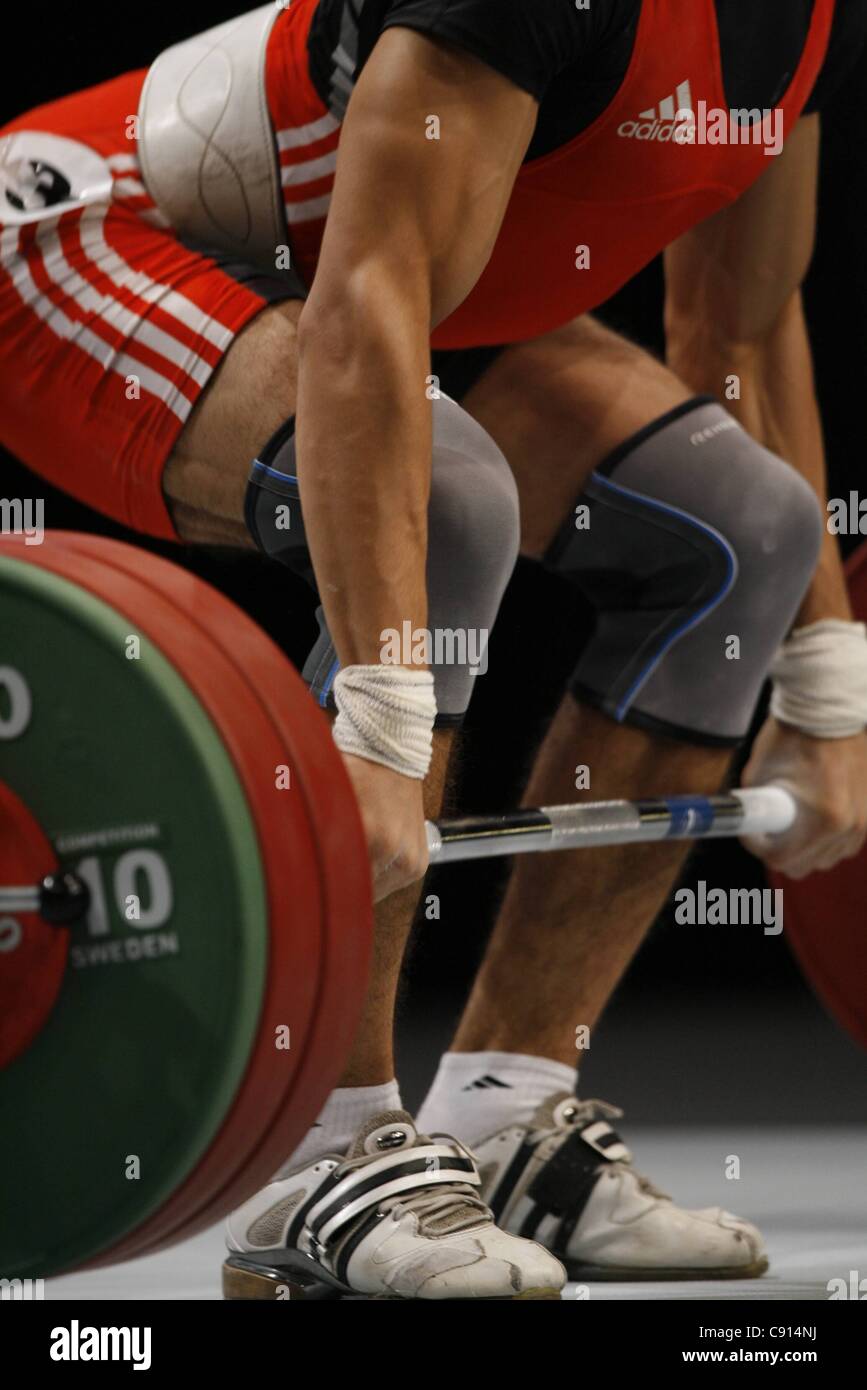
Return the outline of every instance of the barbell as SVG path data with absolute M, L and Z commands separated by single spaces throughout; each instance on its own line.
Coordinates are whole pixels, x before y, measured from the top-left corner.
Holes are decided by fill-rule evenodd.
M 370 881 L 365 841 L 351 786 L 326 721 L 283 654 L 248 617 L 215 590 L 178 566 L 129 546 L 90 536 L 54 532 L 37 548 L 10 537 L 0 541 L 0 1070 L 0 1189 L 16 1193 L 0 1224 L 0 1277 L 38 1277 L 155 1251 L 215 1222 L 269 1180 L 314 1120 L 349 1055 L 364 1000 L 372 930 Z M 780 832 L 792 825 L 796 807 L 785 789 L 770 787 L 723 794 L 595 803 L 437 822 L 427 826 L 432 863 L 572 847 Z
M 498 815 L 466 817 L 425 823 L 431 865 L 534 852 L 656 842 L 667 839 L 697 839 L 784 833 L 795 824 L 798 804 L 784 787 L 768 786 L 709 796 L 678 796 L 649 800 L 617 800 L 539 808 Z M 70 925 L 86 917 L 92 901 L 86 881 L 71 873 L 46 876 L 39 884 L 0 887 L 0 914 L 36 912 L 50 925 Z

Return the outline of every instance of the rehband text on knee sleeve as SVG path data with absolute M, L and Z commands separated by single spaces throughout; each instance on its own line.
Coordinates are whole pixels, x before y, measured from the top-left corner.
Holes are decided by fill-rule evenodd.
M 815 569 L 822 538 L 822 515 L 814 493 L 792 467 L 753 440 L 718 402 L 705 397 L 690 400 L 624 443 L 595 471 L 580 500 L 584 527 L 571 518 L 545 557 L 549 566 L 573 579 L 597 611 L 596 629 L 576 668 L 572 688 L 577 697 L 603 708 L 613 719 L 710 745 L 732 745 L 743 739 L 774 655 L 791 625 Z

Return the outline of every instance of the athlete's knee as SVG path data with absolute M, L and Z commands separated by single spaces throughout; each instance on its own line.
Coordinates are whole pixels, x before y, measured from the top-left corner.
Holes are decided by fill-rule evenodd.
M 429 514 L 428 581 L 431 621 L 487 633 L 493 626 L 506 587 L 517 560 L 520 540 L 520 517 L 517 487 L 504 456 L 488 432 L 448 396 L 434 402 L 433 460 Z
M 428 624 L 440 726 L 459 722 L 469 705 L 475 676 L 485 668 L 487 642 L 518 555 L 520 526 L 517 488 L 504 456 L 486 431 L 453 400 L 443 396 L 433 404 L 433 450 L 428 525 Z M 256 545 L 315 585 L 303 521 L 295 460 L 294 420 L 287 421 L 253 465 L 246 500 L 246 522 Z M 320 612 L 321 637 L 304 672 L 320 702 L 328 705 L 338 667 L 330 637 Z
M 690 401 L 629 440 L 596 470 L 574 514 L 548 553 L 549 565 L 572 576 L 597 609 L 596 630 L 575 671 L 573 691 L 616 718 L 711 743 L 736 743 L 745 735 L 772 658 L 794 619 L 815 569 L 822 540 L 822 515 L 816 496 L 790 465 L 754 441 L 719 404 L 705 398 Z

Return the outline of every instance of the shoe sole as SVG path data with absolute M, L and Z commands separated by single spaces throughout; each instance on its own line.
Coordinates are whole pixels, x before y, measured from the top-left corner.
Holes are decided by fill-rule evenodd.
M 303 1275 L 293 1269 L 267 1265 L 256 1265 L 232 1256 L 222 1267 L 222 1287 L 224 1300 L 231 1301 L 334 1301 L 340 1300 L 441 1302 L 446 1301 L 523 1301 L 560 1300 L 560 1291 L 546 1288 L 530 1289 L 510 1296 L 475 1300 L 444 1300 L 406 1299 L 394 1294 L 360 1294 L 336 1282 L 326 1282 L 330 1278 L 325 1271 L 322 1278 Z
M 630 1282 L 722 1280 L 727 1279 L 749 1279 L 761 1277 L 769 1268 L 769 1261 L 765 1256 L 748 1265 L 711 1268 L 680 1268 L 664 1267 L 648 1269 L 631 1267 L 604 1267 L 576 1264 L 559 1257 L 566 1267 L 570 1282 Z

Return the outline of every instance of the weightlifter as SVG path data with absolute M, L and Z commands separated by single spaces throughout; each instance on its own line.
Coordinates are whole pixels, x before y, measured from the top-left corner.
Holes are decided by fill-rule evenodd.
M 4 444 L 42 476 L 144 533 L 195 543 L 258 547 L 309 577 L 322 601 L 322 636 L 305 670 L 316 698 L 330 708 L 367 831 L 379 908 L 373 974 L 362 1027 L 341 1085 L 280 1175 L 229 1221 L 228 1294 L 273 1289 L 272 1273 L 295 1289 L 423 1298 L 555 1296 L 564 1279 L 756 1276 L 767 1266 L 759 1231 L 723 1210 L 684 1211 L 637 1173 L 603 1103 L 576 1099 L 575 1027 L 593 1026 L 681 868 L 676 844 L 521 861 L 462 1021 L 416 1122 L 402 1109 L 392 1055 L 393 1000 L 426 852 L 423 818 L 438 810 L 451 748 L 474 687 L 471 664 L 384 664 L 384 632 L 490 631 L 519 548 L 575 582 L 597 607 L 597 624 L 526 789 L 529 804 L 572 801 L 575 763 L 591 764 L 593 798 L 650 795 L 666 787 L 717 790 L 746 731 L 767 673 L 774 674 L 773 708 L 747 767 L 747 782 L 787 781 L 802 805 L 796 830 L 754 850 L 790 875 L 829 867 L 860 848 L 867 826 L 867 642 L 852 618 L 835 543 L 821 527 L 824 457 L 800 289 L 812 252 L 821 111 L 865 43 L 866 0 L 596 0 L 586 9 L 558 0 L 298 0 L 264 8 L 163 54 L 152 67 L 26 114 L 0 133 L 0 426 Z M 667 361 L 662 363 L 595 322 L 589 312 L 665 249 Z M 535 653 L 516 653 L 513 679 L 533 680 Z

